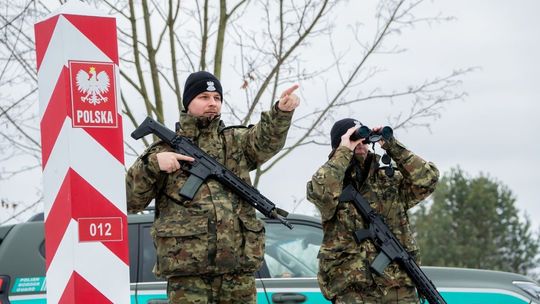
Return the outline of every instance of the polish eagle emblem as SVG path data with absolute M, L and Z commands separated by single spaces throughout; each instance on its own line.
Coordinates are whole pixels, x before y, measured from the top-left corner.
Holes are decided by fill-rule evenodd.
M 76 78 L 76 82 L 78 91 L 87 95 L 81 97 L 81 101 L 91 103 L 89 104 L 96 105 L 108 101 L 108 97 L 105 97 L 101 94 L 108 93 L 110 84 L 110 79 L 106 72 L 104 71 L 97 73 L 95 67 L 90 67 L 88 73 L 82 69 L 77 73 Z
M 216 91 L 215 85 L 213 81 L 207 81 L 207 91 Z

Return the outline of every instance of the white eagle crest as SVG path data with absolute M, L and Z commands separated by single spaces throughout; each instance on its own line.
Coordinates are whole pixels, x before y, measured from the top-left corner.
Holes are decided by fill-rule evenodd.
M 215 85 L 213 81 L 207 81 L 207 91 L 216 91 L 216 89 L 214 85 Z
M 101 95 L 109 91 L 110 79 L 106 72 L 102 71 L 98 73 L 96 73 L 95 67 L 90 67 L 88 73 L 81 69 L 76 75 L 77 89 L 82 93 L 87 95 L 81 98 L 81 101 L 86 102 L 87 100 L 90 104 L 95 105 L 108 101 L 107 97 Z

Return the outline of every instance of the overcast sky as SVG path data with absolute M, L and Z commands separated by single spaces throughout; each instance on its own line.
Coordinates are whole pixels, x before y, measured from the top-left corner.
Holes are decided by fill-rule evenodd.
M 479 66 L 479 69 L 463 78 L 463 90 L 468 93 L 467 99 L 448 104 L 439 120 L 432 122 L 431 130 L 417 129 L 396 132 L 396 136 L 413 151 L 436 164 L 443 173 L 458 165 L 473 177 L 483 172 L 499 180 L 509 187 L 517 197 L 517 207 L 530 215 L 536 228 L 540 226 L 540 206 L 538 198 L 540 194 L 540 145 L 537 141 L 540 124 L 537 117 L 540 112 L 539 96 L 540 62 L 538 58 L 540 51 L 540 18 L 536 17 L 540 9 L 540 0 L 454 0 L 428 2 L 420 12 L 426 15 L 435 15 L 439 12 L 456 18 L 452 21 L 407 30 L 397 42 L 408 51 L 400 55 L 385 57 L 384 64 L 391 70 L 385 78 L 387 88 L 446 74 L 455 69 Z M 293 200 L 299 200 L 305 198 L 305 183 L 327 158 L 329 147 L 309 146 L 299 151 L 281 163 L 263 178 L 260 188 L 262 192 L 280 206 L 289 210 Z M 0 185 L 1 196 L 9 197 L 14 201 L 30 201 L 41 185 L 40 176 L 25 176 Z M 371 126 L 385 124 L 384 116 L 393 110 L 386 105 L 386 109 L 374 107 L 356 109 L 348 114 Z M 363 12 L 363 3 L 359 1 L 350 1 L 339 17 L 345 23 Z M 313 215 L 314 208 L 306 200 L 294 211 Z M 225 90 L 237 88 L 238 79 L 222 79 Z M 319 100 L 302 100 L 301 107 L 314 107 Z M 312 86 L 300 83 L 300 94 L 307 95 L 305 90 L 313 90 Z M 305 56 L 325 56 L 315 53 Z M 126 164 L 130 165 L 133 159 L 128 158 Z M 351 41 L 339 41 L 339 31 L 337 44 Z
M 436 75 L 443 75 L 455 68 L 481 67 L 476 71 L 463 78 L 463 88 L 469 95 L 465 100 L 452 103 L 446 106 L 441 118 L 433 123 L 430 131 L 423 129 L 416 129 L 405 132 L 397 132 L 396 136 L 413 151 L 436 164 L 443 173 L 458 165 L 473 177 L 481 172 L 488 174 L 508 186 L 517 197 L 517 205 L 520 210 L 529 214 L 536 228 L 540 227 L 540 145 L 538 141 L 540 105 L 540 19 L 537 15 L 540 10 L 540 1 L 534 0 L 507 1 L 501 0 L 453 0 L 449 1 L 437 1 L 427 6 L 423 12 L 434 13 L 439 11 L 457 18 L 453 21 L 426 27 L 419 27 L 405 34 L 400 44 L 408 49 L 408 53 L 396 57 L 392 63 L 394 79 L 416 79 Z M 297 200 L 304 197 L 305 183 L 325 160 L 329 149 L 320 147 L 310 147 L 303 150 L 302 156 L 287 160 L 269 174 L 262 186 L 262 192 L 271 192 L 275 202 L 286 202 L 291 200 L 291 192 Z M 360 113 L 354 114 L 358 119 L 371 125 L 385 124 L 383 120 L 378 122 L 371 113 Z M 305 201 L 296 211 L 311 213 L 314 207 Z M 271 186 L 266 180 L 273 180 Z M 276 193 L 276 187 L 282 190 Z

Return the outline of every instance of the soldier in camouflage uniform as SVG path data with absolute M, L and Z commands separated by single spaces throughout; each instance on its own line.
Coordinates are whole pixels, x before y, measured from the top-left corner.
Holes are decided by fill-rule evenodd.
M 158 142 L 151 146 L 140 156 L 129 170 L 126 179 L 128 212 L 140 212 L 155 198 L 156 216 L 151 232 L 157 250 L 157 260 L 154 270 L 155 276 L 168 279 L 167 292 L 170 303 L 256 303 L 256 292 L 254 272 L 258 270 L 263 260 L 265 231 L 262 221 L 256 218 L 255 209 L 217 181 L 210 179 L 205 181 L 192 201 L 184 199 L 178 193 L 188 177 L 189 173 L 181 169 L 179 161 L 194 161 L 191 157 L 175 153 L 166 143 Z M 221 83 L 210 73 L 202 71 L 191 74 L 185 82 L 183 101 L 186 111 L 181 113 L 178 134 L 188 137 L 202 149 L 244 180 L 250 184 L 249 171 L 253 170 L 273 156 L 284 146 L 294 109 L 299 105 L 299 99 L 293 92 L 298 86 L 294 86 L 284 92 L 280 99 L 270 111 L 262 113 L 260 122 L 251 127 L 225 127 L 220 118 L 222 99 Z
M 371 240 L 367 239 L 357 245 L 353 237 L 353 232 L 367 227 L 352 203 L 337 201 L 343 188 L 351 183 L 371 205 L 378 212 L 383 215 L 389 227 L 404 246 L 413 256 L 417 256 L 418 249 L 410 227 L 407 211 L 434 191 L 439 175 L 437 168 L 432 164 L 415 155 L 395 139 L 379 142 L 388 155 L 395 161 L 397 168 L 393 177 L 388 177 L 379 165 L 380 156 L 369 151 L 367 145 L 361 143 L 363 139 L 351 141 L 350 136 L 361 124 L 353 119 L 344 119 L 335 123 L 331 131 L 332 152 L 327 162 L 313 175 L 312 180 L 307 183 L 307 199 L 316 205 L 321 214 L 324 234 L 323 243 L 318 254 L 319 262 L 318 281 L 323 295 L 334 303 L 420 303 L 414 285 L 406 273 L 394 261 L 387 267 L 382 277 L 371 273 L 369 266 L 373 261 L 378 252 Z M 373 130 L 379 131 L 380 127 Z

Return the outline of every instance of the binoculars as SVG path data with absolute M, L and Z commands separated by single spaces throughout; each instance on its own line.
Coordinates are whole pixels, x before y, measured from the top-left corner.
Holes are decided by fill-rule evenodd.
M 363 138 L 365 139 L 362 143 L 366 144 L 378 142 L 382 139 L 389 140 L 393 138 L 393 130 L 391 127 L 387 126 L 384 127 L 377 132 L 373 131 L 368 126 L 362 126 L 351 135 L 350 139 L 353 141 Z

